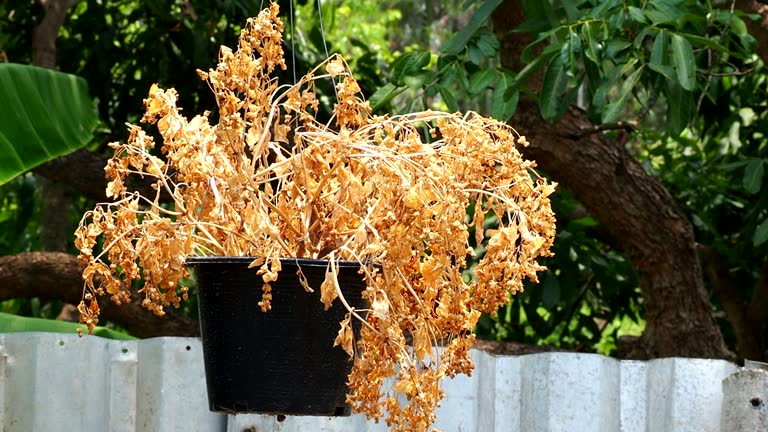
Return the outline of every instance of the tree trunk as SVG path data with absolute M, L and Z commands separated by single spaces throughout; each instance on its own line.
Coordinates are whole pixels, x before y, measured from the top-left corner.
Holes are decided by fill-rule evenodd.
M 21 297 L 39 297 L 45 300 L 52 300 L 56 299 L 75 304 L 80 303 L 83 291 L 82 267 L 78 265 L 76 257 L 66 253 L 54 252 L 31 252 L 10 256 L 0 256 L 0 301 Z M 100 303 L 102 308 L 101 317 L 116 323 L 138 337 L 175 336 L 195 336 L 199 334 L 199 328 L 197 322 L 183 317 L 170 311 L 166 311 L 166 316 L 158 317 L 140 306 L 140 300 L 119 306 L 105 299 Z
M 68 224 L 68 211 L 70 207 L 71 197 L 65 186 L 44 178 L 39 178 L 42 197 L 42 220 L 40 226 L 40 240 L 42 249 L 48 251 L 66 251 L 70 236 Z M 65 20 L 67 9 L 74 3 L 70 0 L 48 0 L 40 3 L 45 7 L 45 17 L 33 32 L 32 49 L 33 64 L 37 66 L 52 69 L 56 69 L 56 41 L 59 30 Z
M 616 241 L 629 256 L 637 273 L 646 312 L 646 329 L 632 357 L 647 358 L 676 356 L 710 358 L 732 358 L 712 314 L 703 281 L 701 268 L 697 258 L 692 227 L 669 193 L 657 179 L 647 174 L 622 143 L 607 139 L 602 133 L 583 133 L 594 127 L 581 110 L 573 107 L 557 122 L 548 125 L 540 116 L 537 104 L 533 100 L 521 100 L 511 123 L 520 133 L 526 135 L 531 145 L 523 151 L 525 156 L 536 161 L 541 169 L 570 190 Z M 505 0 L 494 13 L 495 31 L 502 44 L 502 65 L 513 70 L 522 70 L 518 55 L 531 39 L 526 35 L 509 31 L 522 22 L 522 4 L 517 0 Z

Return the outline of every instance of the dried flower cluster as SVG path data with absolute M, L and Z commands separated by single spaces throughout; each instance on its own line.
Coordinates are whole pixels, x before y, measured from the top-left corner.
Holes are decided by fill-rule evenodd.
M 442 395 L 440 379 L 473 372 L 469 350 L 475 340 L 471 332 L 482 312 L 494 312 L 522 288 L 523 277 L 536 281 L 537 257 L 550 255 L 556 224 L 548 197 L 556 187 L 532 172 L 533 162 L 523 160 L 516 147 L 527 142 L 506 124 L 471 113 L 463 115 L 429 111 L 389 117 L 373 116 L 344 60 L 334 55 L 293 85 L 281 85 L 271 74 L 275 68 L 285 68 L 277 6 L 273 4 L 245 26 L 236 51 L 222 47 L 217 69 L 198 73 L 208 82 L 218 101 L 219 123 L 211 124 L 208 111 L 189 120 L 178 112 L 176 91 L 151 87 L 142 121 L 156 125 L 163 142 L 157 153 L 153 138 L 137 126 L 130 126 L 129 142 L 110 144 L 117 151 L 105 169 L 110 180 L 107 195 L 116 199 L 85 214 L 76 234 L 86 289 L 79 309 L 89 330 L 98 322 L 100 294 L 118 303 L 130 302 L 132 289 L 143 295 L 142 305 L 159 315 L 188 295 L 178 281 L 188 275 L 184 263 L 190 255 L 252 256 L 264 281 L 262 310 L 270 310 L 270 283 L 280 276 L 280 257 L 328 258 L 331 269 L 335 259 L 358 260 L 369 281 L 364 296 L 370 305 L 367 311 L 349 309 L 336 340 L 354 359 L 349 398 L 353 409 L 377 420 L 382 418 L 397 431 L 423 431 L 429 428 Z M 333 78 L 336 85 L 335 125 L 320 124 L 314 117 L 319 103 L 313 87 L 317 80 Z M 125 178 L 133 174 L 155 179 L 156 196 L 148 197 L 126 190 Z M 468 283 L 463 277 L 469 255 L 474 255 L 469 236 L 474 231 L 476 245 L 488 237 L 486 250 Z M 343 300 L 332 272 L 320 288 L 324 304 Z M 353 341 L 352 319 L 363 320 L 360 340 Z M 499 220 L 492 231 L 483 224 L 488 215 Z

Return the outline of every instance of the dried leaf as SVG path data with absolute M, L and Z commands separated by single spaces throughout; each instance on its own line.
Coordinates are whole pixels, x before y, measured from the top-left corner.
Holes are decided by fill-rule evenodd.
M 328 271 L 325 276 L 325 278 L 320 288 L 321 292 L 321 301 L 327 311 L 331 307 L 333 302 L 338 296 L 336 289 L 335 277 L 333 272 Z
M 334 346 L 341 346 L 349 356 L 351 358 L 354 356 L 353 345 L 354 336 L 351 324 L 351 319 L 352 317 L 350 313 L 348 313 L 345 319 L 341 321 L 340 325 L 340 329 L 337 336 L 334 341 Z

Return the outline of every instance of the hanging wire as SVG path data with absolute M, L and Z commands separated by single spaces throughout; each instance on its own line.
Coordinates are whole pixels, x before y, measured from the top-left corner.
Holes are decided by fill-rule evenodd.
M 293 0 L 289 1 L 289 15 L 290 27 L 291 49 L 291 57 L 293 77 L 293 82 L 294 86 L 297 82 L 296 67 L 296 55 L 295 32 L 295 11 L 294 4 Z
M 328 58 L 329 54 L 326 40 L 325 36 L 324 23 L 322 12 L 322 7 L 321 0 L 317 0 L 318 13 L 321 35 L 324 49 L 326 58 Z
M 324 23 L 322 12 L 322 7 L 321 0 L 317 0 L 318 15 L 319 19 L 320 29 L 322 41 L 326 59 L 329 58 L 329 53 L 327 44 L 325 36 Z M 338 91 L 336 87 L 335 77 L 330 77 L 333 83 L 333 87 L 337 102 L 339 100 Z

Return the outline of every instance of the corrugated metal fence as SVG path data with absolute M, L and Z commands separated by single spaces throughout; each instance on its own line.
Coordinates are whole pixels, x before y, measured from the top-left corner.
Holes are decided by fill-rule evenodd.
M 741 370 L 727 361 L 671 358 L 645 362 L 621 361 L 594 354 L 550 353 L 521 356 L 495 356 L 475 350 L 476 370 L 472 377 L 462 376 L 444 383 L 447 397 L 438 413 L 437 427 L 447 432 L 471 431 L 486 432 L 610 432 L 712 432 L 766 430 L 767 371 Z M 200 340 L 187 338 L 161 338 L 127 342 L 72 335 L 40 333 L 0 334 L 0 424 L 3 432 L 176 431 L 180 432 L 345 431 L 387 431 L 386 425 L 367 422 L 359 415 L 343 418 L 290 417 L 279 423 L 274 416 L 243 415 L 229 416 L 208 412 Z

